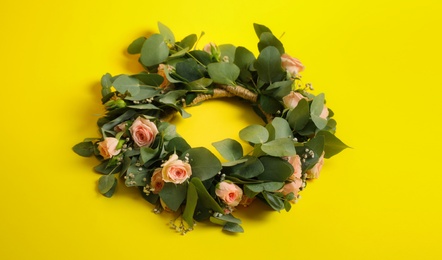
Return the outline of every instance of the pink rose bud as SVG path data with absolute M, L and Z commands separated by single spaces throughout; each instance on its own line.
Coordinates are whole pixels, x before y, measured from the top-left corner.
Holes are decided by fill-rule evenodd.
M 323 152 L 318 161 L 313 167 L 306 171 L 307 175 L 307 178 L 313 179 L 313 178 L 315 179 L 319 178 L 320 172 L 323 166 L 324 162 L 324 155 L 325 153 Z
M 291 91 L 289 94 L 283 97 L 283 102 L 285 107 L 289 109 L 294 109 L 298 104 L 301 99 L 306 99 L 303 95 L 297 92 Z
M 152 193 L 157 194 L 161 191 L 164 186 L 164 181 L 162 177 L 162 168 L 156 168 L 151 178 L 151 184 L 150 184 L 152 191 Z
M 133 123 L 131 127 L 129 129 L 133 139 L 136 145 L 140 146 L 138 147 L 150 146 L 155 139 L 156 135 L 158 134 L 158 130 L 155 124 L 149 120 L 142 117 L 138 117 Z
M 242 200 L 243 192 L 241 188 L 235 184 L 230 182 L 224 181 L 223 181 L 219 183 L 218 184 L 215 191 L 216 195 L 222 200 L 229 206 L 234 207 L 238 205 L 241 201 Z
M 293 181 L 297 178 L 301 178 L 302 175 L 301 159 L 299 155 L 295 155 L 288 158 L 288 162 L 293 166 L 294 170 L 293 174 L 289 177 L 289 180 Z
M 111 137 L 107 137 L 102 141 L 98 143 L 98 149 L 100 153 L 100 154 L 104 159 L 108 159 L 113 157 L 114 156 L 119 154 L 121 150 L 119 149 L 117 149 L 118 143 L 119 145 L 119 140 L 115 138 Z
M 170 182 L 176 184 L 180 184 L 182 183 L 189 178 L 192 174 L 191 165 L 178 159 L 178 157 L 176 154 L 172 154 L 169 158 L 169 160 L 162 164 L 162 179 L 166 182 Z
M 207 52 L 207 53 L 211 54 L 211 55 L 215 60 L 220 61 L 221 56 L 221 52 L 219 48 L 215 43 L 211 42 L 210 42 L 203 47 L 203 51 Z
M 302 63 L 297 59 L 285 53 L 281 55 L 281 64 L 284 69 L 292 76 L 294 77 L 304 70 L 304 67 Z
M 285 195 L 289 195 L 287 194 L 293 193 L 294 195 L 294 199 L 289 202 L 294 203 L 295 203 L 298 196 L 298 194 L 302 186 L 302 181 L 300 178 L 296 178 L 295 180 L 285 184 L 281 190 L 278 191 Z
M 326 105 L 324 105 L 323 109 L 320 115 L 319 116 L 324 119 L 328 119 L 327 118 L 329 114 L 328 107 L 327 109 Z

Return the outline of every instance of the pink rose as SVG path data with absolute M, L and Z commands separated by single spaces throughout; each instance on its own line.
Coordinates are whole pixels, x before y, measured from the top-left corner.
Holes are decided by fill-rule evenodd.
M 307 99 L 303 95 L 298 92 L 291 91 L 288 95 L 284 96 L 282 100 L 283 100 L 284 106 L 289 109 L 294 109 L 298 104 L 301 99 Z
M 127 123 L 128 122 L 124 122 L 122 123 L 121 123 L 114 127 L 114 131 L 118 132 L 122 132 L 126 131 Z
M 285 184 L 281 190 L 278 191 L 285 195 L 289 195 L 287 194 L 293 193 L 294 195 L 294 199 L 289 202 L 294 203 L 295 203 L 298 196 L 298 194 L 302 186 L 302 181 L 300 178 L 296 178 L 295 180 Z
M 241 201 L 242 200 L 243 192 L 240 187 L 233 183 L 227 182 L 228 181 L 223 181 L 219 183 L 218 184 L 215 191 L 216 195 L 220 198 L 229 206 L 234 207 L 238 205 Z
M 169 158 L 169 160 L 162 164 L 163 169 L 162 170 L 162 179 L 166 182 L 171 182 L 175 184 L 180 184 L 182 183 L 189 178 L 192 174 L 191 168 L 190 164 L 189 164 L 178 159 L 178 157 L 176 154 L 172 154 Z
M 165 73 L 166 65 L 162 64 L 159 64 L 157 74 L 163 77 L 163 81 L 159 87 L 163 89 L 167 87 L 170 83 L 166 76 L 166 71 Z M 168 68 L 170 71 L 169 65 Z
M 288 73 L 292 76 L 296 76 L 297 75 L 304 70 L 304 67 L 302 63 L 297 59 L 285 53 L 281 55 L 281 62 L 282 67 L 286 69 Z
M 206 53 L 212 54 L 212 48 L 215 49 L 217 49 L 217 45 L 215 43 L 211 42 L 209 43 L 208 43 L 203 47 L 203 51 L 208 52 Z
M 319 178 L 320 172 L 323 166 L 324 162 L 324 155 L 325 153 L 323 152 L 318 161 L 312 168 L 306 171 L 307 175 L 307 178 L 315 178 L 315 179 Z
M 151 178 L 151 184 L 150 184 L 152 191 L 154 194 L 158 194 L 162 189 L 164 186 L 164 181 L 162 177 L 162 168 L 159 168 L 155 169 L 153 174 Z
M 111 137 L 107 137 L 102 141 L 98 143 L 98 149 L 100 153 L 100 154 L 104 159 L 108 159 L 113 157 L 114 156 L 119 154 L 121 150 L 122 149 L 118 149 L 117 151 L 116 147 L 118 146 L 119 140 L 115 138 Z
M 289 180 L 293 181 L 297 178 L 301 178 L 302 174 L 301 160 L 299 155 L 295 155 L 288 158 L 288 162 L 293 166 L 294 170 L 293 174 L 289 177 Z
M 139 147 L 150 146 L 155 139 L 156 135 L 158 134 L 158 130 L 155 124 L 149 120 L 142 117 L 138 117 L 133 123 L 131 127 L 129 129 L 131 133 L 132 137 L 134 141 Z
M 324 105 L 323 109 L 320 115 L 321 118 L 326 119 L 327 119 L 327 118 L 329 114 L 328 107 L 327 109 L 326 105 Z

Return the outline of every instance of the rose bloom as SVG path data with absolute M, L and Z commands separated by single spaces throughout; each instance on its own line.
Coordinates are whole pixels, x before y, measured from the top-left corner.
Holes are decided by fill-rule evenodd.
M 328 107 L 327 109 L 326 105 L 324 105 L 323 109 L 320 115 L 319 116 L 324 119 L 328 119 L 327 118 L 329 114 Z
M 152 192 L 155 194 L 157 194 L 161 191 L 164 186 L 164 181 L 162 177 L 162 168 L 158 168 L 156 169 L 155 169 L 153 174 L 151 178 L 151 183 L 150 185 L 153 190 Z
M 170 83 L 166 76 L 165 70 L 166 66 L 167 65 L 161 64 L 159 64 L 157 74 L 163 77 L 163 81 L 159 87 L 163 89 L 167 87 Z
M 127 124 L 128 123 L 125 122 L 121 123 L 117 125 L 114 127 L 114 131 L 118 132 L 122 132 L 126 131 Z
M 283 97 L 283 102 L 285 107 L 289 109 L 294 109 L 298 104 L 301 99 L 307 99 L 303 95 L 297 92 L 291 91 L 289 94 Z
M 132 125 L 129 129 L 131 133 L 132 137 L 134 141 L 139 147 L 150 146 L 155 139 L 156 135 L 158 134 L 158 130 L 155 124 L 149 120 L 142 117 L 138 117 L 133 123 Z
M 281 55 L 281 63 L 282 67 L 286 69 L 289 73 L 290 75 L 295 76 L 297 75 L 304 70 L 304 67 L 302 63 L 297 59 L 285 53 Z
M 162 164 L 163 169 L 162 170 L 162 179 L 166 182 L 170 182 L 176 184 L 180 184 L 182 183 L 189 178 L 192 174 L 191 168 L 190 164 L 189 164 L 178 159 L 178 157 L 176 154 L 172 154 L 169 158 L 169 160 Z
M 307 178 L 315 178 L 315 179 L 319 178 L 320 172 L 323 166 L 324 162 L 324 155 L 325 153 L 323 152 L 318 161 L 311 169 L 307 170 Z
M 289 202 L 294 203 L 295 203 L 299 192 L 301 187 L 302 187 L 302 181 L 300 178 L 296 178 L 295 180 L 285 184 L 281 190 L 279 190 L 283 195 L 287 195 L 291 193 L 294 193 L 294 199 Z
M 301 160 L 299 155 L 295 155 L 290 157 L 289 157 L 287 161 L 293 166 L 294 170 L 293 174 L 289 177 L 290 182 L 291 181 L 293 181 L 297 178 L 301 178 L 302 174 Z
M 215 49 L 217 49 L 217 45 L 215 43 L 211 42 L 209 43 L 208 43 L 203 47 L 203 51 L 208 52 L 206 53 L 212 54 L 212 46 Z
M 106 137 L 104 140 L 98 143 L 98 149 L 100 153 L 100 154 L 104 159 L 108 159 L 113 157 L 114 156 L 119 154 L 121 150 L 122 149 L 118 149 L 118 151 L 116 148 L 119 142 L 118 139 L 111 137 Z
M 238 205 L 241 201 L 242 200 L 243 192 L 240 187 L 233 183 L 227 182 L 228 181 L 223 181 L 218 184 L 215 191 L 216 195 L 220 198 L 229 206 L 234 207 Z

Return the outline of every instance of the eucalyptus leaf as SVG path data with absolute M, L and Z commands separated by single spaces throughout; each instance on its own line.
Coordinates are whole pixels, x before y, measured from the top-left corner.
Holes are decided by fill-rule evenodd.
M 224 211 L 211 195 L 209 193 L 199 178 L 192 177 L 190 181 L 193 185 L 194 184 L 198 194 L 198 197 L 202 204 L 207 208 L 211 209 L 216 212 L 221 213 L 225 212 Z
M 176 64 L 176 72 L 177 74 L 188 82 L 194 81 L 204 77 L 206 71 L 204 67 L 199 64 L 193 59 L 186 59 Z
M 290 156 L 294 155 L 296 154 L 296 150 L 292 138 L 284 137 L 283 138 L 279 138 L 266 143 L 262 144 L 261 149 L 264 152 L 269 155 L 277 157 Z
M 264 191 L 275 192 L 279 190 L 284 186 L 284 182 L 263 182 L 265 183 L 253 184 L 246 184 L 247 188 L 251 191 L 255 192 L 256 193 L 260 193 Z
M 254 144 L 263 143 L 267 141 L 269 137 L 269 133 L 267 129 L 263 126 L 259 125 L 250 125 L 244 128 L 245 129 L 240 130 L 239 135 L 242 140 L 253 143 Z
M 189 50 L 189 48 L 187 47 L 185 48 L 180 50 L 176 52 L 169 56 L 169 59 L 173 59 L 182 57 L 186 55 Z
M 260 40 L 258 44 L 258 48 L 261 52 L 266 48 L 270 46 L 274 47 L 277 49 L 280 56 L 285 53 L 285 51 L 283 45 L 279 39 L 274 36 L 271 32 L 262 32 L 260 36 Z
M 131 105 L 127 106 L 130 108 L 142 110 L 157 110 L 161 109 L 156 106 L 152 104 L 146 103 L 148 104 L 143 104 Z
M 139 93 L 140 89 L 140 84 L 138 79 L 125 75 L 120 75 L 114 80 L 113 85 L 116 90 L 121 93 L 124 94 L 127 92 L 129 92 L 131 96 L 135 96 Z
M 143 65 L 148 67 L 152 66 L 157 65 L 163 62 L 168 58 L 169 54 L 169 49 L 165 41 L 163 36 L 159 34 L 154 34 L 147 38 L 144 42 L 141 51 L 140 61 Z
M 108 174 L 110 175 L 104 175 L 99 178 L 98 183 L 98 189 L 101 194 L 105 194 L 111 190 L 111 189 L 114 185 L 116 181 L 116 179 L 114 175 L 112 174 Z
M 253 156 L 249 156 L 248 155 L 247 160 L 244 164 L 240 164 L 234 167 L 233 172 L 234 174 L 242 177 L 248 179 L 253 178 L 259 175 L 264 171 L 264 167 L 260 160 L 257 157 Z
M 221 58 L 227 57 L 229 63 L 234 63 L 236 47 L 234 45 L 230 44 L 223 44 L 218 46 L 220 50 L 221 54 Z
M 278 112 L 283 110 L 283 106 L 282 105 L 279 101 L 274 98 L 270 96 L 264 95 L 259 95 L 258 98 L 258 102 L 260 106 L 266 113 L 270 114 L 274 114 Z
M 77 144 L 72 148 L 74 152 L 81 156 L 85 157 L 89 157 L 93 155 L 94 153 L 94 146 L 93 142 L 89 141 L 87 142 L 82 142 Z
M 265 26 L 260 24 L 255 23 L 253 24 L 255 32 L 258 37 L 259 39 L 261 35 L 264 32 L 272 33 L 270 29 L 269 28 Z
M 188 185 L 186 203 L 186 205 L 182 216 L 183 216 L 184 221 L 192 228 L 194 225 L 193 215 L 194 215 L 197 204 L 198 198 L 198 196 L 196 188 L 194 184 L 190 182 Z
M 196 43 L 198 39 L 196 34 L 193 34 L 186 36 L 184 39 L 177 43 L 180 47 L 184 49 L 185 48 L 192 49 L 195 44 Z
M 175 38 L 173 32 L 165 25 L 160 22 L 158 22 L 158 26 L 160 33 L 164 38 L 164 40 L 165 42 L 170 44 L 173 45 L 175 44 Z
M 234 233 L 243 233 L 244 231 L 244 230 L 240 225 L 235 223 L 228 222 L 223 226 L 223 230 L 226 231 Z
M 102 76 L 101 81 L 102 90 L 101 91 L 102 97 L 104 97 L 112 93 L 112 92 L 111 88 L 113 83 L 113 79 L 111 75 L 112 74 L 107 73 L 106 74 Z
M 135 40 L 128 46 L 127 50 L 129 54 L 139 54 L 141 51 L 141 49 L 146 39 L 147 38 L 143 36 L 141 37 L 140 37 Z
M 285 72 L 281 65 L 281 55 L 277 48 L 273 46 L 268 46 L 262 50 L 256 61 L 254 63 L 254 68 L 257 70 L 259 78 L 265 82 L 270 83 L 276 82 L 282 80 L 285 76 Z
M 350 147 L 348 146 L 344 143 L 337 137 L 331 133 L 326 131 L 319 131 L 316 136 L 324 136 L 325 140 L 324 147 L 324 153 L 325 151 L 324 157 L 326 158 L 330 158 L 335 155 L 339 153 L 343 150 Z
M 293 169 L 292 165 L 285 160 L 282 159 L 278 157 L 263 156 L 259 158 L 264 167 L 264 169 L 263 173 L 256 177 L 261 180 L 265 180 L 275 182 L 284 182 L 289 177 L 293 174 L 294 169 Z
M 192 148 L 186 151 L 185 154 L 188 154 L 189 160 L 189 164 L 191 165 L 192 173 L 192 177 L 198 177 L 202 181 L 209 179 L 215 176 L 222 169 L 222 165 L 216 156 L 206 148 L 202 147 L 198 147 L 196 148 Z
M 301 99 L 298 103 L 296 107 L 294 109 L 290 110 L 287 116 L 287 119 L 290 126 L 293 130 L 298 131 L 304 128 L 310 119 L 310 114 L 308 101 L 305 99 Z
M 125 98 L 126 100 L 137 101 L 143 100 L 147 99 L 152 98 L 160 94 L 161 90 L 153 88 L 153 87 L 140 86 L 139 92 L 137 95 L 131 96 L 126 96 Z
M 158 148 L 154 149 L 146 146 L 147 147 L 141 147 L 140 150 L 140 155 L 141 163 L 144 164 L 151 160 L 152 159 L 154 159 L 157 155 L 159 151 L 159 149 Z
M 284 200 L 280 197 L 272 193 L 268 192 L 263 192 L 262 194 L 266 202 L 275 210 L 279 212 L 280 211 L 284 209 L 285 209 Z
M 178 153 L 176 154 L 181 154 L 191 148 L 187 141 L 181 137 L 176 137 L 174 138 L 173 138 L 168 142 L 166 146 L 166 150 L 171 151 L 175 151 Z
M 148 86 L 150 86 L 159 87 L 162 83 L 164 79 L 162 76 L 156 73 L 138 73 L 140 74 L 135 74 L 134 77 L 136 78 L 144 84 Z M 142 84 L 141 86 L 143 86 Z
M 226 139 L 212 143 L 212 144 L 223 157 L 224 158 L 229 161 L 234 161 L 240 159 L 243 155 L 243 149 L 241 145 L 238 141 L 228 138 Z
M 176 90 L 168 92 L 160 99 L 160 102 L 167 104 L 175 104 L 179 98 L 183 97 L 187 92 L 187 90 Z
M 190 89 L 191 90 L 197 91 L 200 90 L 207 90 L 207 87 L 211 85 L 213 82 L 213 80 L 208 78 L 203 77 L 203 78 L 198 79 L 191 82 L 187 83 L 187 85 Z
M 177 185 L 172 183 L 165 183 L 162 189 L 159 194 L 160 197 L 164 202 L 167 206 L 169 208 L 173 211 L 177 211 L 186 198 L 187 192 L 187 187 L 188 185 L 185 181 L 185 183 Z
M 208 73 L 212 80 L 216 83 L 230 85 L 235 85 L 235 82 L 238 77 L 240 73 L 240 69 L 235 64 L 222 62 L 223 63 L 210 63 L 207 67 Z
M 280 117 L 275 117 L 270 124 L 267 124 L 266 127 L 270 134 L 269 140 L 273 140 L 281 138 L 293 138 L 292 131 L 288 122 L 284 119 Z
M 241 220 L 237 218 L 230 214 L 220 214 L 213 216 L 218 219 L 223 221 L 232 223 L 241 224 L 242 222 Z
M 248 82 L 252 79 L 252 75 L 250 71 L 250 67 L 254 62 L 256 59 L 253 53 L 244 47 L 237 47 L 235 53 L 234 63 L 240 68 L 240 73 L 239 77 L 242 81 L 247 82 Z

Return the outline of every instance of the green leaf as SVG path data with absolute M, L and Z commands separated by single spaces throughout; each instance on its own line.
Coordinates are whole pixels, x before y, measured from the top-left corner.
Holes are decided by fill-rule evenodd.
M 127 50 L 129 54 L 139 54 L 141 51 L 141 49 L 146 39 L 146 37 L 142 36 L 144 37 L 140 37 L 135 40 L 128 46 Z
M 108 174 L 110 175 L 104 175 L 99 178 L 98 183 L 98 189 L 101 194 L 105 194 L 109 192 L 112 188 L 116 182 L 116 179 L 114 175 L 112 174 Z
M 270 136 L 269 140 L 273 140 L 281 138 L 293 138 L 292 133 L 292 131 L 288 122 L 284 119 L 280 117 L 275 117 L 272 121 L 271 123 L 266 125 L 266 129 L 271 133 Z
M 151 159 L 155 158 L 158 153 L 159 149 L 158 148 L 154 149 L 150 147 L 141 147 L 140 150 L 140 155 L 141 163 L 144 164 L 151 160 Z
M 244 231 L 244 230 L 240 225 L 235 223 L 228 222 L 223 226 L 223 230 L 226 231 L 234 233 L 243 233 Z
M 198 194 L 198 197 L 201 202 L 204 206 L 205 207 L 211 209 L 216 212 L 221 213 L 223 213 L 223 209 L 220 206 L 215 200 L 209 193 L 205 187 L 200 179 L 198 178 L 193 177 L 190 181 L 193 185 L 194 184 Z
M 274 47 L 277 49 L 280 56 L 285 53 L 285 51 L 283 45 L 279 39 L 275 37 L 272 33 L 268 32 L 262 32 L 260 36 L 260 40 L 258 44 L 258 48 L 261 52 L 266 48 L 270 46 Z
M 291 156 L 296 154 L 296 150 L 292 138 L 285 137 L 283 138 L 275 139 L 275 140 L 262 144 L 261 149 L 264 152 L 269 155 L 278 157 L 287 156 Z
M 165 41 L 163 36 L 159 34 L 154 34 L 147 38 L 143 44 L 141 51 L 140 61 L 143 65 L 148 67 L 152 66 L 157 65 L 163 62 L 168 58 L 169 54 L 169 49 Z
M 259 78 L 263 81 L 269 83 L 276 82 L 282 80 L 285 76 L 285 72 L 281 65 L 281 55 L 276 47 L 269 46 L 262 50 L 262 51 L 255 62 L 254 61 L 254 66 L 258 73 Z
M 255 193 L 260 193 L 264 191 L 275 192 L 281 189 L 284 185 L 284 183 L 282 182 L 263 182 L 265 183 L 255 184 L 246 184 L 247 188 L 251 191 Z
M 324 155 L 325 158 L 330 158 L 335 155 L 339 153 L 343 150 L 350 147 L 345 144 L 341 140 L 331 133 L 326 131 L 319 131 L 316 136 L 324 136 L 325 140 L 324 149 L 325 154 Z
M 318 128 L 319 129 L 323 129 L 327 124 L 327 120 L 323 118 L 320 117 L 320 113 L 321 114 L 324 107 L 324 94 L 322 93 L 316 96 L 315 96 L 311 104 L 310 113 L 311 111 L 311 117 L 313 121 Z
M 235 223 L 237 224 L 241 224 L 242 222 L 241 220 L 237 218 L 230 214 L 218 214 L 220 215 L 215 215 L 214 218 L 216 218 L 225 222 Z
M 188 185 L 186 204 L 183 214 L 183 218 L 186 222 L 191 228 L 194 226 L 194 222 L 193 217 L 197 203 L 198 199 L 198 196 L 197 191 L 195 186 L 191 181 Z
M 170 44 L 173 45 L 175 44 L 175 38 L 173 32 L 166 26 L 160 22 L 158 22 L 158 26 L 160 33 L 164 38 L 164 40 L 165 42 Z
M 236 85 L 235 81 L 238 77 L 240 73 L 240 69 L 235 64 L 222 62 L 223 63 L 210 63 L 207 67 L 208 73 L 212 80 L 216 83 L 230 85 Z
M 308 101 L 305 99 L 301 99 L 298 103 L 298 105 L 288 113 L 287 118 L 288 122 L 290 126 L 294 131 L 298 131 L 303 129 L 306 125 L 310 119 L 310 114 Z
M 263 126 L 259 125 L 250 125 L 239 131 L 239 136 L 242 140 L 253 143 L 254 144 L 263 143 L 267 141 L 269 137 L 269 133 L 267 129 Z
M 226 56 L 228 57 L 228 61 L 229 63 L 233 63 L 235 58 L 235 52 L 236 48 L 234 45 L 230 44 L 223 44 L 218 46 L 220 50 L 221 54 L 221 58 L 224 59 L 222 58 Z
M 205 73 L 205 68 L 200 65 L 193 59 L 187 59 L 183 61 L 176 64 L 176 73 L 189 82 L 197 80 L 204 77 Z
M 101 84 L 102 88 L 101 93 L 103 98 L 112 93 L 112 92 L 111 88 L 113 83 L 113 79 L 111 75 L 112 74 L 107 73 L 106 74 L 102 76 L 101 80 Z
M 172 139 L 171 139 L 166 146 L 166 150 L 169 151 L 175 151 L 179 154 L 181 154 L 186 151 L 190 149 L 191 147 L 186 141 L 186 140 L 181 137 L 176 137 Z
M 193 34 L 186 36 L 184 39 L 177 43 L 181 48 L 188 48 L 189 50 L 193 48 L 198 39 L 196 34 Z
M 114 80 L 113 85 L 116 90 L 121 93 L 125 95 L 126 91 L 130 93 L 131 96 L 136 96 L 140 91 L 140 84 L 138 79 L 125 75 L 120 75 Z
M 247 161 L 243 164 L 238 165 L 233 168 L 233 173 L 243 178 L 250 179 L 248 178 L 253 178 L 259 175 L 264 171 L 264 167 L 260 160 L 256 157 L 252 156 L 247 156 Z
M 285 80 L 285 81 L 281 81 L 275 82 L 269 85 L 264 92 L 265 94 L 270 95 L 275 98 L 280 100 L 284 97 L 289 94 L 292 89 L 293 80 Z
M 169 60 L 170 60 L 182 57 L 188 53 L 189 49 L 188 47 L 185 48 L 180 50 L 176 52 L 175 52 L 169 56 Z
M 270 96 L 264 95 L 259 95 L 258 98 L 258 102 L 261 107 L 266 113 L 273 114 L 277 113 L 279 111 L 283 110 L 283 106 L 282 105 L 279 101 L 274 98 Z
M 133 164 L 129 166 L 127 170 L 127 174 L 125 180 L 125 184 L 127 187 L 140 186 L 145 186 L 146 184 L 147 168 L 140 166 L 135 165 L 137 164 Z
M 223 157 L 224 158 L 229 161 L 234 161 L 240 159 L 243 155 L 243 149 L 241 145 L 238 141 L 231 139 L 227 138 L 227 139 L 212 143 L 212 144 Z
M 77 144 L 72 148 L 75 153 L 81 156 L 86 157 L 92 156 L 94 153 L 94 146 L 93 142 L 89 141 L 87 142 L 82 142 Z
M 157 96 L 159 93 L 160 95 L 161 90 L 153 88 L 153 87 L 140 86 L 139 92 L 137 95 L 131 96 L 126 96 L 125 99 L 126 100 L 138 101 L 143 100 Z
M 213 80 L 208 78 L 204 78 L 204 77 L 197 80 L 187 83 L 187 86 L 189 86 L 190 90 L 198 91 L 199 90 L 207 90 L 207 87 L 211 85 L 213 82 Z
M 161 75 L 154 73 L 140 73 L 138 74 L 132 75 L 144 84 L 150 86 L 159 87 L 162 83 L 164 79 Z M 144 87 L 146 87 L 145 85 Z
M 175 90 L 173 91 L 167 92 L 160 100 L 160 102 L 167 104 L 175 104 L 179 98 L 180 98 L 186 94 L 187 92 L 187 90 Z
M 93 168 L 94 170 L 95 171 L 101 174 L 109 174 L 119 172 L 119 171 L 121 168 L 121 166 L 108 166 L 109 160 L 106 160 L 101 163 Z
M 253 24 L 255 32 L 259 39 L 261 35 L 261 34 L 265 32 L 271 33 L 271 30 L 267 27 L 263 25 L 255 23 Z
M 240 68 L 240 73 L 239 77 L 242 81 L 247 82 L 248 82 L 252 79 L 252 75 L 250 71 L 250 67 L 254 62 L 256 59 L 253 53 L 247 49 L 243 47 L 237 47 L 235 53 L 234 63 Z
M 280 210 L 285 209 L 284 202 L 284 200 L 280 197 L 272 193 L 267 192 L 263 192 L 262 194 L 267 203 L 275 210 L 279 212 Z
M 173 211 L 177 211 L 185 199 L 186 199 L 188 185 L 185 181 L 185 183 L 177 185 L 172 183 L 165 183 L 165 184 L 159 194 L 160 197 L 169 208 Z
M 202 147 L 197 148 L 192 148 L 188 150 L 183 154 L 189 154 L 189 163 L 192 169 L 192 176 L 201 179 L 202 182 L 213 177 L 222 169 L 222 165 L 216 156 L 206 148 Z
M 257 177 L 258 179 L 276 182 L 283 182 L 288 179 L 287 178 L 291 176 L 293 172 L 293 167 L 287 161 L 277 157 L 264 156 L 259 158 L 264 167 L 264 172 L 258 176 Z

